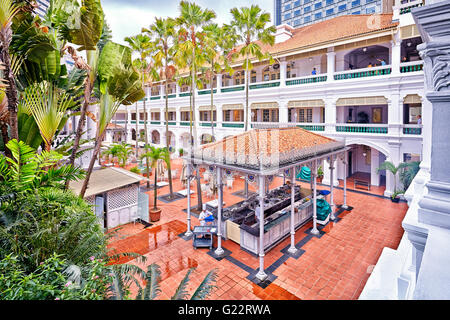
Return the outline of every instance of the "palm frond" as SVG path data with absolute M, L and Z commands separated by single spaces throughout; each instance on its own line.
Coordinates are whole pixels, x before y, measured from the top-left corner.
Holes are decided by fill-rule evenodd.
M 202 282 L 191 297 L 191 300 L 200 300 L 204 299 L 209 296 L 212 292 L 212 290 L 217 287 L 216 286 L 212 284 L 215 283 L 218 276 L 217 271 L 214 269 L 207 274 Z
M 180 283 L 175 293 L 171 298 L 171 300 L 183 300 L 187 298 L 188 297 L 188 293 L 186 289 L 189 281 L 189 277 L 195 268 L 190 268 Z
M 160 281 L 160 275 L 161 273 L 157 264 L 154 263 L 150 265 L 149 264 L 148 269 L 145 277 L 146 283 L 147 281 L 144 291 L 144 300 L 154 300 L 158 295 L 161 292 L 159 283 Z

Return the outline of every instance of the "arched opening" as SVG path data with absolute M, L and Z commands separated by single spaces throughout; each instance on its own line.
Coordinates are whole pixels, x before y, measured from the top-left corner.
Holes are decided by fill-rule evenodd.
M 176 146 L 176 138 L 174 133 L 170 131 L 166 134 L 168 134 L 169 140 L 169 146 L 171 150 L 174 150 Z M 164 141 L 164 145 L 166 145 L 166 141 Z
M 191 142 L 193 142 L 193 136 L 188 133 L 189 132 L 185 132 L 180 135 L 180 145 L 185 151 L 189 151 L 190 149 Z
M 205 144 L 210 143 L 215 141 L 214 135 L 213 137 L 211 134 L 205 133 L 201 135 L 201 139 L 200 144 Z
M 386 188 L 386 170 L 382 170 L 378 171 L 378 169 L 383 162 L 387 160 L 387 155 L 381 150 L 367 144 L 356 143 L 347 145 L 351 148 L 348 152 L 347 167 L 347 186 L 356 190 L 368 191 L 375 194 L 383 195 Z M 343 173 L 342 173 L 338 178 L 343 179 Z
M 151 136 L 151 142 L 154 144 L 160 144 L 160 134 L 157 130 L 153 130 Z
M 139 131 L 139 141 L 141 142 L 145 142 L 145 131 L 146 130 L 142 129 L 140 130 Z
M 382 60 L 386 64 L 390 64 L 389 48 L 383 46 L 377 45 L 365 47 L 355 49 L 348 53 L 344 56 L 345 66 L 345 70 L 359 69 L 364 68 L 378 66 L 383 65 Z
M 413 95 L 408 95 L 404 97 L 403 104 L 403 123 L 406 124 L 421 124 L 422 107 L 422 103 L 421 98 L 420 96 L 416 94 L 411 94 Z
M 131 131 L 132 136 L 132 140 L 136 140 L 136 131 L 137 130 L 133 129 Z

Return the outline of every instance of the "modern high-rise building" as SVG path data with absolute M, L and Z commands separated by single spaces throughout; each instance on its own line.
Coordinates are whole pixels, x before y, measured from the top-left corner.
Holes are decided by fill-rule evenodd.
M 50 2 L 47 0 L 38 0 L 35 2 L 39 5 L 38 6 L 35 10 L 36 14 L 37 14 L 42 18 L 46 13 L 50 5 Z
M 297 27 L 306 25 L 343 15 L 359 14 L 387 13 L 392 12 L 392 0 L 274 0 L 274 18 L 275 25 L 287 24 L 293 27 Z

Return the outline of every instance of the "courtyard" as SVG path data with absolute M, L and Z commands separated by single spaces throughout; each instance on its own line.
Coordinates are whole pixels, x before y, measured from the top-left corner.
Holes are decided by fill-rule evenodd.
M 112 253 L 127 252 L 139 253 L 147 258 L 146 264 L 157 263 L 161 268 L 161 299 L 169 299 L 189 268 L 195 267 L 197 271 L 192 274 L 188 290 L 197 287 L 208 272 L 216 267 L 218 272 L 217 287 L 208 299 L 291 300 L 301 299 L 338 300 L 358 299 L 365 284 L 384 247 L 396 249 L 403 235 L 401 223 L 407 210 L 406 202 L 392 203 L 389 199 L 359 191 L 348 190 L 347 195 L 348 210 L 337 208 L 335 221 L 319 227 L 320 235 L 314 236 L 308 232 L 312 227 L 312 221 L 308 222 L 295 231 L 296 247 L 300 250 L 297 258 L 287 255 L 286 250 L 289 246 L 289 237 L 282 241 L 265 254 L 265 269 L 273 281 L 266 286 L 257 285 L 247 278 L 258 269 L 258 256 L 240 249 L 238 244 L 230 240 L 221 241 L 226 254 L 221 258 L 215 259 L 208 248 L 194 248 L 191 240 L 184 240 L 182 236 L 187 227 L 186 220 L 187 197 L 168 203 L 158 200 L 158 207 L 162 209 L 161 220 L 147 227 L 139 223 L 131 223 L 117 228 L 108 246 Z M 237 176 L 232 188 L 224 188 L 224 200 L 226 207 L 244 199 L 232 194 L 244 189 L 244 181 Z M 343 201 L 343 190 L 335 188 L 335 203 L 339 206 Z M 174 191 L 184 189 L 178 176 L 174 181 Z M 169 186 L 158 188 L 158 197 L 169 193 Z M 182 164 L 181 159 L 175 159 L 172 166 L 180 172 Z M 270 186 L 272 188 L 283 183 L 282 178 L 276 177 Z M 191 205 L 196 206 L 197 196 L 194 192 L 191 197 Z M 192 226 L 200 225 L 194 213 L 192 219 Z M 123 258 L 118 262 L 137 263 L 129 258 Z M 203 202 L 214 200 L 203 195 Z M 303 187 L 307 188 L 309 184 L 296 181 Z M 153 197 L 153 190 L 145 192 Z M 192 189 L 196 192 L 195 183 Z M 320 186 L 322 190 L 328 186 Z M 250 185 L 249 190 L 254 191 Z M 217 241 L 215 237 L 214 247 Z

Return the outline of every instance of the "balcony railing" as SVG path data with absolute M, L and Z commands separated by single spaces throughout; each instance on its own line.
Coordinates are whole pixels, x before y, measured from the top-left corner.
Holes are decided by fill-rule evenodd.
M 187 121 L 182 121 L 181 123 L 180 121 L 180 126 L 190 126 L 190 122 L 189 121 L 185 122 Z
M 161 99 L 161 96 L 152 96 L 151 95 L 150 100 L 157 100 Z
M 405 124 L 403 127 L 403 134 L 408 135 L 421 135 L 422 133 L 422 125 L 412 124 Z
M 382 134 L 387 134 L 388 132 L 388 124 L 342 124 L 338 123 L 340 124 L 336 124 L 336 132 L 361 133 Z
M 161 121 L 153 120 L 152 120 L 151 119 L 150 124 L 156 125 L 160 125 L 161 123 Z M 140 120 L 140 123 L 143 123 L 143 121 L 141 122 Z
M 250 90 L 257 89 L 268 88 L 275 87 L 279 87 L 280 85 L 280 81 L 268 81 L 264 82 L 261 82 L 253 84 L 250 84 L 249 87 Z
M 181 92 L 183 93 L 179 93 L 179 97 L 184 97 L 191 96 L 191 92 Z
M 221 88 L 221 92 L 224 93 L 228 92 L 241 91 L 245 89 L 245 86 L 243 85 L 236 85 L 238 86 L 233 86 L 225 87 Z
M 411 9 L 416 7 L 420 7 L 424 5 L 423 2 L 417 2 L 419 3 L 406 4 L 406 6 L 401 8 L 400 9 L 400 15 L 405 14 L 411 12 Z
M 211 127 L 211 121 L 202 121 L 204 122 L 199 122 L 199 125 L 202 127 Z M 217 122 L 214 122 L 214 127 L 217 127 Z
M 244 128 L 244 123 L 242 122 L 231 122 L 226 121 L 222 122 L 222 127 L 233 128 Z
M 202 95 L 211 94 L 211 89 L 206 89 L 204 90 L 200 90 L 198 91 L 198 95 Z M 213 93 L 216 93 L 217 91 L 217 89 L 215 89 L 214 88 Z
M 310 131 L 316 131 L 321 132 L 325 131 L 325 124 L 323 123 L 296 123 L 296 126 L 304 129 Z
M 175 98 L 176 96 L 176 94 L 171 94 L 167 95 L 167 96 L 170 100 L 170 98 Z M 165 99 L 167 97 L 165 96 L 164 96 Z
M 286 81 L 286 84 L 287 86 L 292 85 L 307 84 L 312 83 L 323 82 L 327 80 L 327 75 L 323 74 L 319 74 L 321 75 L 316 75 L 306 76 L 302 77 L 292 78 Z
M 334 79 L 337 80 L 349 79 L 358 78 L 370 77 L 375 76 L 386 75 L 390 74 L 392 70 L 390 66 L 386 65 L 387 66 L 383 66 L 368 68 L 358 69 L 354 70 L 350 70 L 338 72 L 334 74 Z
M 403 73 L 414 72 L 423 70 L 423 61 L 414 61 L 410 62 L 402 63 L 400 65 L 400 72 Z

